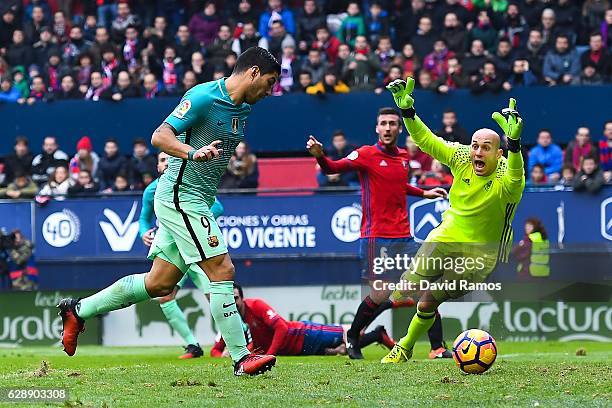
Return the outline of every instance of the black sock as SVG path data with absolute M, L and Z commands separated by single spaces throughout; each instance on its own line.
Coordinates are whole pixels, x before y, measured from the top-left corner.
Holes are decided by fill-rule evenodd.
M 346 335 L 353 338 L 359 337 L 361 330 L 365 328 L 371 322 L 375 312 L 378 306 L 369 296 L 365 296 L 367 297 L 362 301 L 357 310 L 355 317 L 351 326 Z
M 444 346 L 443 345 L 443 334 L 441 318 L 440 314 L 436 311 L 435 320 L 433 326 L 429 329 L 428 334 L 432 351 Z
M 366 347 L 371 344 L 381 341 L 380 337 L 380 331 L 371 331 L 367 333 L 364 333 L 359 339 L 359 347 L 362 348 Z

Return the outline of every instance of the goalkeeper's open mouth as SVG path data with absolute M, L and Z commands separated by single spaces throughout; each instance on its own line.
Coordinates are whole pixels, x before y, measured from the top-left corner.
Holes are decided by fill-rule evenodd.
M 475 159 L 474 158 L 473 163 L 474 167 L 477 172 L 481 172 L 485 169 L 486 165 L 486 164 L 483 160 Z

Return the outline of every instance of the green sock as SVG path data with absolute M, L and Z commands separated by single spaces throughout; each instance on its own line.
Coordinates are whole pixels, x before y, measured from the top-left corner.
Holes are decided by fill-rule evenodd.
M 187 320 L 176 300 L 173 300 L 159 304 L 168 322 L 172 327 L 183 339 L 187 345 L 191 344 L 196 345 L 198 344 L 197 340 L 188 326 Z
M 398 341 L 398 344 L 408 351 L 413 348 L 416 341 L 431 328 L 435 320 L 435 312 L 423 312 L 417 309 L 417 313 L 413 317 L 408 330 L 407 335 L 402 338 Z
M 250 353 L 246 346 L 246 342 L 242 326 L 242 320 L 236 306 L 234 296 L 233 281 L 210 282 L 210 302 L 211 312 L 216 325 L 219 329 L 234 362 L 238 361 L 242 358 Z
M 151 299 L 145 288 L 145 273 L 126 276 L 120 279 L 110 286 L 95 294 L 79 301 L 76 307 L 77 314 L 83 319 L 86 320 L 94 316 L 111 311 L 127 307 L 133 304 L 138 303 L 144 300 Z

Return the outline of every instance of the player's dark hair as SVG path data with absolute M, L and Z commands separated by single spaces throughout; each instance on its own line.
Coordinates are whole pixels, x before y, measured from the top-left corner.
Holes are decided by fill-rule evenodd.
M 105 144 L 108 143 L 113 143 L 118 146 L 119 144 L 116 138 L 112 137 L 109 137 L 111 138 L 106 139 Z
M 568 35 L 562 33 L 558 35 L 557 35 L 555 39 L 555 43 L 559 38 L 563 38 L 566 39 L 570 44 L 570 39 Z
M 133 146 L 140 144 L 146 146 L 147 144 L 144 138 L 138 137 L 140 138 L 135 138 L 133 141 Z
M 341 136 L 345 138 L 346 138 L 346 136 L 344 131 L 340 129 L 336 130 L 332 133 L 332 139 L 336 137 L 337 136 Z
M 240 298 L 242 298 L 244 297 L 243 290 L 241 286 L 235 282 L 233 282 L 233 288 L 238 290 L 238 291 Z
M 539 218 L 534 217 L 530 217 L 525 221 L 526 225 L 528 223 L 532 225 L 534 230 L 534 232 L 539 232 L 541 235 L 543 240 L 547 240 L 547 233 L 544 226 L 542 222 Z
M 597 31 L 595 31 L 591 33 L 589 37 L 591 38 L 597 36 L 603 37 L 601 32 Z
M 25 146 L 29 146 L 29 140 L 24 136 L 17 136 L 15 140 L 15 144 L 19 144 L 21 143 L 27 145 Z
M 608 120 L 604 122 L 604 127 L 608 125 L 608 124 L 612 124 L 612 120 Z
M 281 72 L 281 66 L 274 56 L 266 49 L 257 46 L 249 48 L 238 57 L 233 73 L 241 73 L 249 69 L 254 66 L 259 66 L 260 74 L 263 75 L 276 72 L 279 76 Z
M 448 108 L 444 110 L 443 114 L 446 114 L 451 113 L 455 115 L 456 117 L 456 113 L 452 108 Z
M 394 115 L 401 119 L 401 117 L 400 113 L 396 108 L 388 107 L 384 107 L 380 109 L 379 110 L 377 116 L 377 121 L 378 123 L 378 118 L 382 115 Z
M 552 139 L 552 131 L 548 128 L 542 128 L 538 131 L 538 135 L 543 132 L 544 132 L 548 133 L 551 137 Z

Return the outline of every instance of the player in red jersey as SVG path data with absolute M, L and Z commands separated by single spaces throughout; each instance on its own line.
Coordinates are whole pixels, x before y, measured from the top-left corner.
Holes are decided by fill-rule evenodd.
M 359 339 L 361 331 L 371 323 L 376 316 L 394 305 L 389 299 L 391 291 L 378 287 L 373 283 L 382 279 L 395 282 L 397 277 L 390 274 L 383 276 L 375 274 L 373 267 L 377 257 L 413 256 L 416 252 L 417 247 L 411 235 L 407 210 L 407 195 L 432 199 L 447 196 L 446 190 L 438 188 L 426 191 L 408 184 L 410 158 L 407 150 L 397 147 L 398 136 L 403 132 L 400 113 L 395 108 L 381 108 L 377 114 L 376 132 L 379 138 L 375 145 L 363 146 L 352 152 L 345 158 L 333 162 L 325 156 L 322 144 L 311 135 L 306 146 L 311 155 L 315 157 L 322 171 L 327 174 L 333 174 L 354 171 L 358 171 L 362 192 L 362 211 L 360 253 L 365 280 L 369 281 L 370 291 L 358 308 L 353 323 L 347 333 L 347 353 L 351 359 L 363 359 Z M 429 333 L 432 350 L 430 357 L 452 357 L 443 345 L 441 319 L 438 314 L 435 323 Z
M 250 350 L 266 350 L 277 355 L 331 355 L 346 354 L 345 337 L 345 329 L 339 325 L 320 324 L 308 321 L 288 321 L 283 318 L 270 306 L 264 300 L 256 298 L 244 298 L 243 291 L 239 284 L 234 283 L 234 296 L 237 308 L 245 324 L 245 336 Z M 390 349 L 396 344 L 388 335 L 383 327 L 379 326 L 374 330 L 361 336 L 360 340 L 362 348 L 377 341 Z M 225 344 L 222 338 L 219 338 L 211 350 L 211 357 L 225 357 Z

